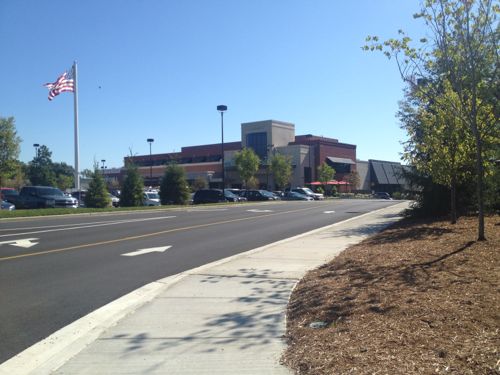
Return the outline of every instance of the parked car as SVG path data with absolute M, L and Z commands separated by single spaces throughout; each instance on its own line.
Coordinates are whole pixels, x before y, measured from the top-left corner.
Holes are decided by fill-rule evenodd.
M 71 196 L 78 200 L 79 207 L 85 207 L 85 199 L 86 191 L 76 191 L 71 193 Z
M 228 188 L 230 189 L 226 189 L 224 190 L 229 191 L 234 194 L 238 196 L 241 196 L 244 191 L 244 190 L 233 188 Z
M 283 198 L 284 198 L 285 194 L 283 191 L 273 191 L 272 193 L 276 196 L 280 198 L 280 199 Z
M 316 193 L 314 192 L 310 189 L 306 187 L 298 187 L 290 191 L 295 192 L 312 197 L 315 200 L 322 200 L 324 199 L 324 195 L 320 193 Z
M 226 200 L 221 189 L 201 189 L 196 191 L 193 197 L 193 204 L 219 203 L 228 201 Z
M 279 198 L 272 193 L 268 191 L 264 190 L 245 190 L 242 195 L 244 197 L 249 201 L 264 201 L 275 200 L 279 200 Z
M 234 193 L 229 189 L 225 189 L 224 192 L 225 199 L 230 202 L 240 202 L 247 201 L 247 199 L 246 198 Z
M 4 200 L 1 200 L 0 207 L 1 210 L 6 210 L 11 211 L 15 210 L 15 205 L 11 203 Z
M 373 195 L 374 198 L 381 199 L 392 200 L 391 196 L 386 192 L 375 192 Z
M 143 204 L 146 206 L 159 206 L 161 205 L 160 198 L 159 194 L 156 192 L 146 191 L 148 192 L 144 192 L 143 197 Z
M 286 200 L 295 200 L 308 201 L 312 201 L 315 199 L 310 196 L 293 191 L 290 191 L 281 199 Z
M 118 207 L 119 205 L 120 199 L 114 195 L 110 193 L 108 193 L 108 195 L 111 201 L 112 206 L 114 207 Z
M 0 200 L 4 200 L 8 202 L 10 202 L 9 198 L 11 197 L 15 197 L 13 199 L 19 195 L 18 191 L 12 188 L 0 188 Z
M 78 208 L 78 200 L 75 198 L 70 196 L 66 196 L 62 191 L 57 188 L 48 186 L 26 186 L 21 189 L 18 196 L 9 197 L 11 203 L 12 203 L 19 209 L 23 208 L 27 209 L 40 208 Z

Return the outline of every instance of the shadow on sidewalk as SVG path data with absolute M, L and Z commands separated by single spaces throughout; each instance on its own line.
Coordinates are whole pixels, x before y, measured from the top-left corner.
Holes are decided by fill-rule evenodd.
M 202 329 L 189 331 L 189 327 L 183 327 L 183 331 L 188 332 L 180 337 L 157 335 L 153 332 L 144 332 L 130 336 L 126 334 L 115 335 L 108 340 L 126 340 L 126 344 L 121 357 L 126 358 L 134 355 L 143 356 L 151 351 L 164 354 L 166 358 L 181 353 L 191 353 L 196 354 L 213 353 L 227 349 L 242 351 L 252 348 L 262 347 L 264 355 L 266 346 L 282 339 L 285 332 L 285 313 L 290 294 L 297 281 L 296 279 L 280 278 L 282 272 L 277 272 L 270 269 L 261 269 L 249 268 L 238 270 L 238 275 L 203 275 L 199 282 L 199 288 L 210 288 L 210 285 L 219 284 L 229 280 L 244 286 L 244 293 L 240 296 L 227 299 L 209 296 L 200 298 L 205 304 L 207 300 L 213 299 L 214 304 L 220 303 L 222 313 L 213 315 L 202 322 Z M 195 326 L 200 327 L 199 323 Z

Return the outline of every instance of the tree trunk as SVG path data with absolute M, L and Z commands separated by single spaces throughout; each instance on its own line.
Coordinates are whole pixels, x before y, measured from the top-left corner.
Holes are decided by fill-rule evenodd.
M 457 216 L 456 199 L 456 183 L 455 179 L 452 180 L 451 189 L 451 224 L 456 224 L 457 220 Z
M 476 129 L 476 145 L 477 153 L 476 157 L 477 181 L 478 207 L 478 241 L 485 241 L 486 239 L 485 235 L 484 218 L 484 170 L 482 154 L 482 145 Z

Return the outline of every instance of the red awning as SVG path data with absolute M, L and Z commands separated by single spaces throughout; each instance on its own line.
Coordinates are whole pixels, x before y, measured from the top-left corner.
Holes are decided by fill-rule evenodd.
M 331 180 L 327 182 L 326 185 L 350 185 L 350 183 L 345 181 L 343 181 Z M 318 181 L 314 181 L 314 182 L 309 183 L 309 185 L 317 186 L 322 185 L 324 185 L 324 183 Z

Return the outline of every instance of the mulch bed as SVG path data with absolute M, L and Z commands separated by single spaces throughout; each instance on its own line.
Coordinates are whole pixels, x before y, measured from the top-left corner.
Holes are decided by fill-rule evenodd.
M 486 241 L 477 242 L 477 218 L 460 218 L 457 224 L 452 225 L 445 221 L 428 222 L 406 219 L 381 233 L 345 251 L 330 263 L 308 273 L 293 291 L 287 314 L 287 333 L 288 347 L 282 358 L 283 363 L 300 374 L 500 374 L 500 217 L 486 217 Z

